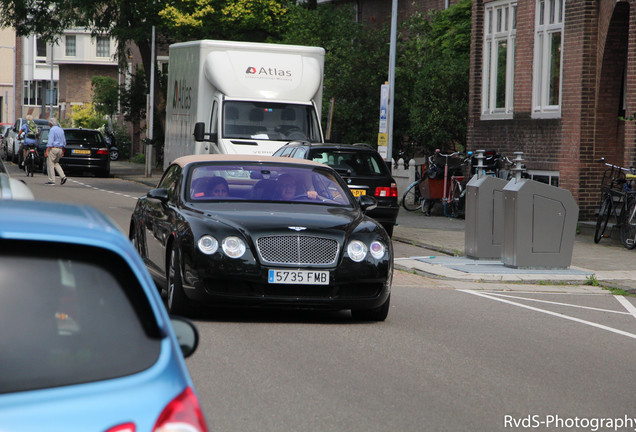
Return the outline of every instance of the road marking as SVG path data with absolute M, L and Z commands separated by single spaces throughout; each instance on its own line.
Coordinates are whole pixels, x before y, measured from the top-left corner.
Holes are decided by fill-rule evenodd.
M 489 295 L 530 301 L 534 302 L 543 303 L 576 308 L 583 309 L 612 313 L 628 315 L 631 314 L 628 312 L 618 311 L 614 310 L 610 310 L 592 307 L 576 305 L 565 303 L 543 300 L 509 295 L 491 292 Z M 634 308 L 634 312 L 636 312 L 636 308 Z
M 628 312 L 630 314 L 635 318 L 636 318 L 636 307 L 623 296 L 614 296 L 625 308 Z
M 139 197 L 126 194 L 96 187 L 76 180 L 70 179 L 68 181 L 72 181 L 77 184 L 94 190 L 108 193 L 121 196 L 133 199 L 138 201 Z
M 600 324 L 554 312 L 533 307 L 501 298 L 495 297 L 489 294 L 487 294 L 470 290 L 457 290 L 459 291 L 493 300 L 534 311 L 569 320 L 587 325 L 614 333 L 634 339 L 636 339 L 636 334 L 631 333 L 616 329 Z

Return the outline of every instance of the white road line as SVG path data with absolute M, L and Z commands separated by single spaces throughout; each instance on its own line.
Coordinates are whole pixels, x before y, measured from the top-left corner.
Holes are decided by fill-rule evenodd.
M 121 196 L 133 199 L 138 201 L 139 197 L 133 196 L 126 194 L 96 187 L 76 180 L 70 179 L 68 180 L 72 181 L 77 184 L 84 187 L 98 191 L 104 192 Z
M 615 297 L 625 308 L 628 312 L 630 314 L 636 318 L 636 307 L 623 296 L 615 296 Z
M 614 333 L 634 339 L 636 339 L 636 334 L 631 333 L 609 327 L 604 325 L 557 313 L 510 301 L 502 298 L 498 298 L 488 294 L 469 290 L 457 290 L 462 292 L 471 294 L 493 300 L 516 306 L 538 312 L 573 321 L 594 327 Z
M 576 305 L 565 303 L 536 299 L 517 296 L 507 295 L 498 293 L 490 292 L 489 295 L 529 301 L 556 305 L 597 311 L 612 313 L 629 315 L 629 312 L 618 311 L 614 310 L 610 310 L 592 307 Z M 636 312 L 636 308 L 634 308 L 634 312 Z

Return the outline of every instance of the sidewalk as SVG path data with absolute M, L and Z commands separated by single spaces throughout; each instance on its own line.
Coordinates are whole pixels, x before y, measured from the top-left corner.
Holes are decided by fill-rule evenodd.
M 421 247 L 421 255 L 407 258 L 396 258 L 395 263 L 397 268 L 438 278 L 464 282 L 469 284 L 482 283 L 532 284 L 536 286 L 549 283 L 558 284 L 576 284 L 583 286 L 595 279 L 603 286 L 619 288 L 636 293 L 636 249 L 632 251 L 625 249 L 618 240 L 619 234 L 616 230 L 612 231 L 610 238 L 603 239 L 597 245 L 593 241 L 593 223 L 579 223 L 579 234 L 576 235 L 571 266 L 567 269 L 536 269 L 530 270 L 507 268 L 499 260 L 472 260 L 465 257 L 465 241 L 464 220 L 448 218 L 441 216 L 425 216 L 420 212 L 408 212 L 401 209 L 393 237 L 394 241 Z M 111 163 L 111 172 L 113 176 L 155 187 L 161 177 L 162 169 L 154 169 L 151 176 L 146 177 L 144 164 L 136 164 L 125 161 L 116 161 Z

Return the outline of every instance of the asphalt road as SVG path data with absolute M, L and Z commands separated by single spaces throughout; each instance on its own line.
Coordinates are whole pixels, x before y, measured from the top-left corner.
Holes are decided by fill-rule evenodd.
M 451 281 L 437 280 L 399 271 L 394 276 L 391 312 L 385 323 L 353 323 L 348 312 L 213 310 L 196 322 L 201 335 L 200 348 L 187 362 L 212 431 L 379 431 L 636 430 L 636 367 L 632 361 L 636 354 L 636 311 L 634 299 L 564 290 L 558 293 L 538 289 L 527 292 L 491 292 L 487 290 L 458 289 Z M 122 180 L 71 176 L 65 186 L 45 186 L 46 178 L 41 175 L 26 180 L 38 199 L 91 204 L 112 217 L 125 233 L 137 197 L 149 190 L 147 186 Z M 10 163 L 9 170 L 16 177 L 23 175 Z M 411 252 L 401 248 L 400 255 Z

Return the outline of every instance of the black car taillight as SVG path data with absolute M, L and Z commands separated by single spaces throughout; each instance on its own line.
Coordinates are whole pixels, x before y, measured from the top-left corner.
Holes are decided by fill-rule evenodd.
M 397 185 L 393 182 L 390 187 L 376 187 L 374 195 L 377 197 L 396 197 L 398 196 Z

